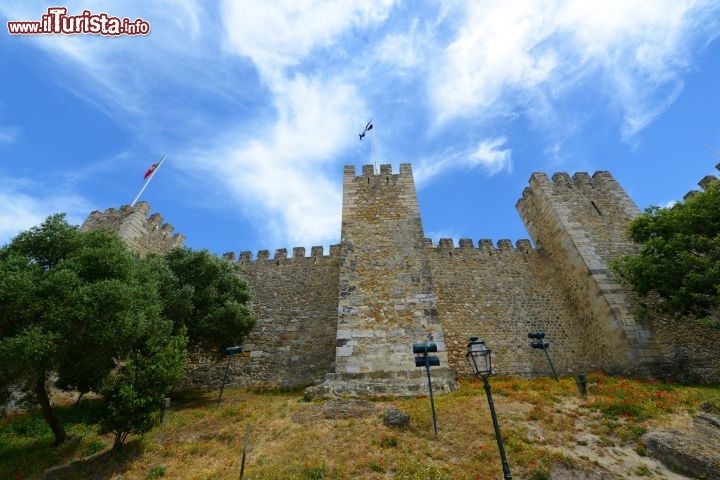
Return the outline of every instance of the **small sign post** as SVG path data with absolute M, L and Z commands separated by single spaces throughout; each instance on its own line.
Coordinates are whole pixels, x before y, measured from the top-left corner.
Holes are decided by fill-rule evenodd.
M 545 353 L 548 361 L 551 367 L 555 380 L 559 381 L 556 371 L 547 350 L 550 344 L 544 340 L 545 334 L 543 331 L 535 331 L 528 333 L 528 338 L 532 339 L 531 347 L 537 349 L 542 349 Z
M 437 345 L 434 343 L 415 343 L 413 346 L 413 353 L 418 355 L 415 358 L 415 363 L 416 367 L 425 367 L 427 372 L 429 391 L 433 420 L 435 439 L 438 439 L 438 434 L 436 416 L 434 404 L 430 371 L 430 366 L 440 366 L 440 357 L 427 355 L 428 353 L 437 352 Z
M 227 379 L 229 371 L 230 362 L 233 355 L 244 351 L 244 346 L 236 346 L 232 347 L 225 348 L 225 355 L 229 358 L 226 365 L 219 395 L 216 403 L 216 407 L 219 406 Z

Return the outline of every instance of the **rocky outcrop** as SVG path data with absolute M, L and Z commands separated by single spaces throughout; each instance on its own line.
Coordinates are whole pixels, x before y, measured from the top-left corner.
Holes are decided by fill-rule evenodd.
M 720 444 L 720 417 L 717 413 L 719 408 L 710 404 L 706 404 L 700 409 L 704 410 L 695 415 L 686 427 L 652 431 L 643 436 L 642 441 L 648 451 L 673 471 L 694 477 L 713 479 L 720 479 L 720 452 L 717 448 Z

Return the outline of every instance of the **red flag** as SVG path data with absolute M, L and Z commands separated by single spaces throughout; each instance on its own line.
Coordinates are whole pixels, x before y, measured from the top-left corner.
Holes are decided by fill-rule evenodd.
M 154 163 L 156 164 L 152 164 L 151 168 L 147 170 L 147 171 L 144 176 L 144 179 L 146 179 L 154 172 L 158 165 L 158 164 Z
M 157 170 L 161 167 L 166 159 L 166 155 L 163 155 L 161 159 L 158 163 L 154 163 L 147 171 L 144 176 L 145 180 L 143 186 L 131 204 L 133 207 L 137 201 L 149 184 Z

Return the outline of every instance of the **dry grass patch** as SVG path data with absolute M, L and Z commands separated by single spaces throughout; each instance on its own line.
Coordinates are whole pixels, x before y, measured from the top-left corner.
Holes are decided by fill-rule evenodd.
M 73 431 L 78 432 L 76 442 L 56 450 L 36 432 L 44 427 L 35 413 L 3 420 L 0 427 L 3 443 L 0 452 L 0 478 L 41 478 L 48 468 L 57 467 L 49 478 L 83 479 L 88 478 L 131 479 L 162 478 L 185 479 L 238 479 L 246 426 L 250 426 L 245 473 L 245 479 L 501 479 L 501 465 L 484 390 L 480 381 L 462 381 L 459 391 L 435 398 L 440 439 L 434 440 L 429 398 L 356 400 L 350 399 L 304 402 L 301 393 L 254 393 L 243 390 L 226 390 L 222 404 L 215 408 L 216 392 L 176 395 L 165 423 L 142 437 L 135 437 L 118 455 L 107 455 L 112 439 L 97 435 L 92 422 L 79 422 Z M 655 461 L 637 451 L 638 437 L 655 422 L 672 422 L 673 415 L 686 414 L 705 401 L 720 403 L 720 390 L 716 388 L 690 388 L 652 382 L 640 382 L 589 374 L 591 396 L 580 398 L 573 380 L 492 378 L 494 401 L 514 478 L 548 479 L 552 472 L 605 472 L 620 478 L 674 478 Z M 394 430 L 383 425 L 383 412 L 393 405 L 412 416 L 409 428 Z M 631 397 L 637 404 L 623 401 Z

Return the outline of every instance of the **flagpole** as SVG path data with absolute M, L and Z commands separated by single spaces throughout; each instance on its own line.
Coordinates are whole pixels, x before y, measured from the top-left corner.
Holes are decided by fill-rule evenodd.
M 714 156 L 719 159 L 720 159 L 720 155 L 711 148 L 706 144 L 703 144 L 704 147 Z
M 165 160 L 167 156 L 164 154 L 161 159 L 157 166 L 153 171 L 137 195 L 131 203 L 131 207 L 133 207 L 139 198 L 145 190 Z
M 374 170 L 375 174 L 379 174 L 378 166 L 377 161 L 377 155 L 375 139 L 375 127 L 373 122 L 372 135 L 372 157 L 374 168 Z

